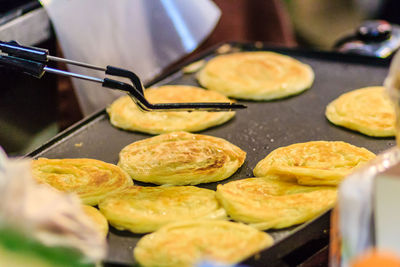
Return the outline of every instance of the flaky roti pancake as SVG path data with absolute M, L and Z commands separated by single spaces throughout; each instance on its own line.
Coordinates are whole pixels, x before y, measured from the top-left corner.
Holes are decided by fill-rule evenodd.
M 107 220 L 102 214 L 99 210 L 91 206 L 87 205 L 82 205 L 82 208 L 85 213 L 93 223 L 97 230 L 101 233 L 104 238 L 107 236 L 109 228 Z
M 274 175 L 270 175 L 262 178 L 251 178 L 233 181 L 225 184 L 218 185 L 217 190 L 217 198 L 233 220 L 246 223 L 261 230 L 271 229 L 269 228 L 279 229 L 302 223 L 307 221 L 315 217 L 331 207 L 336 203 L 337 191 L 336 187 L 322 186 L 306 186 L 300 185 L 295 182 L 283 181 Z
M 154 233 L 144 236 L 137 244 L 134 250 L 134 257 L 143 267 L 191 267 L 203 261 L 209 261 L 227 264 L 234 264 L 239 262 L 272 245 L 274 240 L 266 233 L 249 226 L 243 224 L 225 221 L 201 220 L 187 221 L 176 223 L 166 225 Z
M 200 131 L 218 125 L 222 124 L 234 117 L 235 112 L 209 112 L 205 111 L 187 112 L 141 112 L 129 96 L 124 96 L 113 102 L 107 109 L 110 119 L 111 124 L 119 128 L 127 130 L 143 132 L 151 134 L 158 134 L 176 131 L 184 131 L 193 132 Z M 192 86 L 176 85 L 169 85 L 156 88 L 150 88 L 144 91 L 147 100 L 152 103 L 171 103 L 194 102 L 232 102 L 226 97 L 219 93 Z
M 63 192 L 75 192 L 81 199 L 83 204 L 92 205 L 97 205 L 100 200 L 111 193 L 122 190 L 134 183 L 127 173 L 117 166 L 99 160 L 83 158 L 69 159 L 52 159 L 40 158 L 32 161 L 33 177 L 40 183 L 45 183 Z
M 253 171 L 254 175 L 258 177 L 263 177 L 269 174 L 275 174 L 284 175 L 285 179 L 290 177 L 296 179 L 299 184 L 308 185 L 338 185 L 344 177 L 351 173 L 356 168 L 363 165 L 375 157 L 375 154 L 364 148 L 357 147 L 353 145 L 340 141 L 312 141 L 310 142 L 293 144 L 285 147 L 278 148 L 273 151 L 257 164 Z
M 268 100 L 277 99 L 300 93 L 310 87 L 314 80 L 314 73 L 310 66 L 302 63 L 294 58 L 273 52 L 257 51 L 259 52 L 242 52 L 220 55 L 210 60 L 202 70 L 198 72 L 197 79 L 202 86 L 211 90 L 217 91 L 227 96 L 241 99 L 260 100 Z
M 244 162 L 246 155 L 240 148 L 221 138 L 184 132 L 175 132 L 161 135 L 135 142 L 123 148 L 119 155 L 119 161 L 118 165 L 128 173 L 135 180 L 157 184 L 184 185 L 191 185 L 219 181 L 230 177 Z
M 134 233 L 146 233 L 154 231 L 169 223 L 183 220 L 194 219 L 227 219 L 225 211 L 218 202 L 215 196 L 215 191 L 192 186 L 148 187 L 132 186 L 127 190 L 110 196 L 106 198 L 99 203 L 99 208 L 113 227 L 120 230 L 128 230 Z
M 343 94 L 329 104 L 326 108 L 325 114 L 328 120 L 334 124 L 353 130 L 357 131 L 366 135 L 377 137 L 382 137 L 395 136 L 395 118 L 396 116 L 394 107 L 389 98 L 385 94 L 385 88 L 381 86 L 377 86 L 375 87 L 366 87 Z

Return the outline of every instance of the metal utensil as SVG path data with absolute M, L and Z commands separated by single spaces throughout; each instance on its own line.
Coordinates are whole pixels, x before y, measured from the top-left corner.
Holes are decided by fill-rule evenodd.
M 136 74 L 128 70 L 123 69 L 111 66 L 101 67 L 49 55 L 48 50 L 34 47 L 21 46 L 16 41 L 6 42 L 0 41 L 0 65 L 7 66 L 37 78 L 41 78 L 45 72 L 54 73 L 60 75 L 86 80 L 93 82 L 100 83 L 102 87 L 124 91 L 128 94 L 141 110 L 146 111 L 227 111 L 246 108 L 246 106 L 241 104 L 228 102 L 216 103 L 209 102 L 203 103 L 172 103 L 152 104 L 147 101 L 144 94 L 144 88 L 140 79 Z M 106 75 L 122 77 L 130 79 L 132 85 L 120 81 L 107 78 L 102 79 L 70 72 L 48 67 L 47 64 L 48 61 L 56 61 L 105 72 Z

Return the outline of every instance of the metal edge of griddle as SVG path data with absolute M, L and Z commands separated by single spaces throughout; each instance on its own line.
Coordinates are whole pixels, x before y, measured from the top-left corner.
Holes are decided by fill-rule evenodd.
M 387 59 L 372 58 L 365 56 L 345 54 L 341 54 L 336 52 L 314 51 L 305 50 L 305 49 L 273 47 L 265 44 L 255 47 L 255 43 L 243 43 L 232 42 L 228 43 L 222 43 L 214 46 L 195 57 L 185 62 L 185 61 L 168 71 L 163 73 L 147 84 L 146 87 L 153 85 L 175 74 L 179 73 L 183 67 L 198 60 L 206 58 L 213 55 L 217 55 L 217 49 L 223 45 L 229 44 L 234 48 L 247 51 L 268 50 L 280 53 L 290 53 L 291 56 L 299 56 L 336 62 L 360 64 L 364 64 L 376 66 L 388 67 L 391 60 Z M 244 261 L 245 265 L 256 266 L 263 266 L 266 264 L 273 266 L 279 265 L 279 260 L 314 239 L 318 239 L 328 234 L 330 213 L 329 211 L 312 220 L 299 226 L 288 236 L 274 244 L 273 246 L 264 250 Z M 25 156 L 34 157 L 45 152 L 64 140 L 83 130 L 87 127 L 99 120 L 103 119 L 107 114 L 105 108 L 81 120 L 60 133 L 37 149 Z
M 381 66 L 389 66 L 392 57 L 384 58 L 379 58 L 370 56 L 362 55 L 347 53 L 342 53 L 335 51 L 328 51 L 312 49 L 308 49 L 303 47 L 293 48 L 289 48 L 264 44 L 260 46 L 255 46 L 255 42 L 231 42 L 227 44 L 229 44 L 247 51 L 266 51 L 271 50 L 272 52 L 283 53 L 281 54 L 289 53 L 293 56 L 310 57 L 316 59 L 328 60 L 337 62 L 339 61 L 343 61 L 347 63 L 355 63 L 372 65 Z M 218 45 L 221 46 L 227 43 L 223 43 Z

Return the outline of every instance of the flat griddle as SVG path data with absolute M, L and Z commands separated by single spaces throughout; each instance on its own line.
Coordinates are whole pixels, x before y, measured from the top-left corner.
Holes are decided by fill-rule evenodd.
M 263 50 L 279 52 L 296 58 L 312 67 L 315 73 L 315 81 L 310 89 L 298 95 L 275 101 L 262 102 L 240 101 L 249 107 L 245 110 L 238 111 L 235 118 L 227 123 L 201 132 L 201 133 L 226 139 L 247 152 L 247 158 L 243 166 L 231 177 L 219 183 L 224 183 L 253 176 L 252 171 L 256 164 L 274 149 L 295 143 L 320 140 L 333 141 L 344 141 L 360 147 L 364 147 L 375 153 L 379 153 L 395 145 L 395 138 L 373 138 L 333 125 L 327 121 L 324 115 L 326 105 L 341 94 L 361 87 L 382 85 L 388 71 L 388 61 L 369 57 L 324 52 L 306 51 L 268 47 L 258 43 L 230 43 L 223 46 L 230 46 L 231 51 L 244 51 Z M 28 155 L 33 157 L 62 158 L 92 158 L 115 164 L 118 162 L 118 153 L 125 146 L 131 143 L 152 136 L 145 134 L 121 130 L 111 126 L 106 112 L 103 110 L 84 119 L 58 135 L 47 143 Z M 251 266 L 270 266 L 278 264 L 280 259 L 311 241 L 329 235 L 329 211 L 310 222 L 282 230 L 266 231 L 274 237 L 275 244 L 244 262 Z M 142 236 L 125 231 L 119 231 L 111 227 L 109 237 L 109 253 L 105 262 L 119 264 L 135 264 L 131 251 Z M 183 74 L 181 65 L 176 70 L 164 75 L 148 85 L 178 84 L 199 86 L 195 78 L 195 74 Z M 209 59 L 218 55 L 219 45 L 194 60 Z M 215 190 L 218 183 L 210 183 L 199 186 Z M 136 184 L 149 186 L 153 185 L 136 182 Z

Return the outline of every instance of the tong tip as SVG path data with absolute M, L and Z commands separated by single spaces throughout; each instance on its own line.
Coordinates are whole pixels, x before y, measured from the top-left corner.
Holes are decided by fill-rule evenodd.
M 195 111 L 221 112 L 231 111 L 239 109 L 244 109 L 248 107 L 242 104 L 226 102 L 219 103 L 215 102 L 203 103 L 169 103 L 155 104 L 141 105 L 136 101 L 135 101 L 138 105 L 141 110 L 146 111 L 190 111 L 188 112 Z

